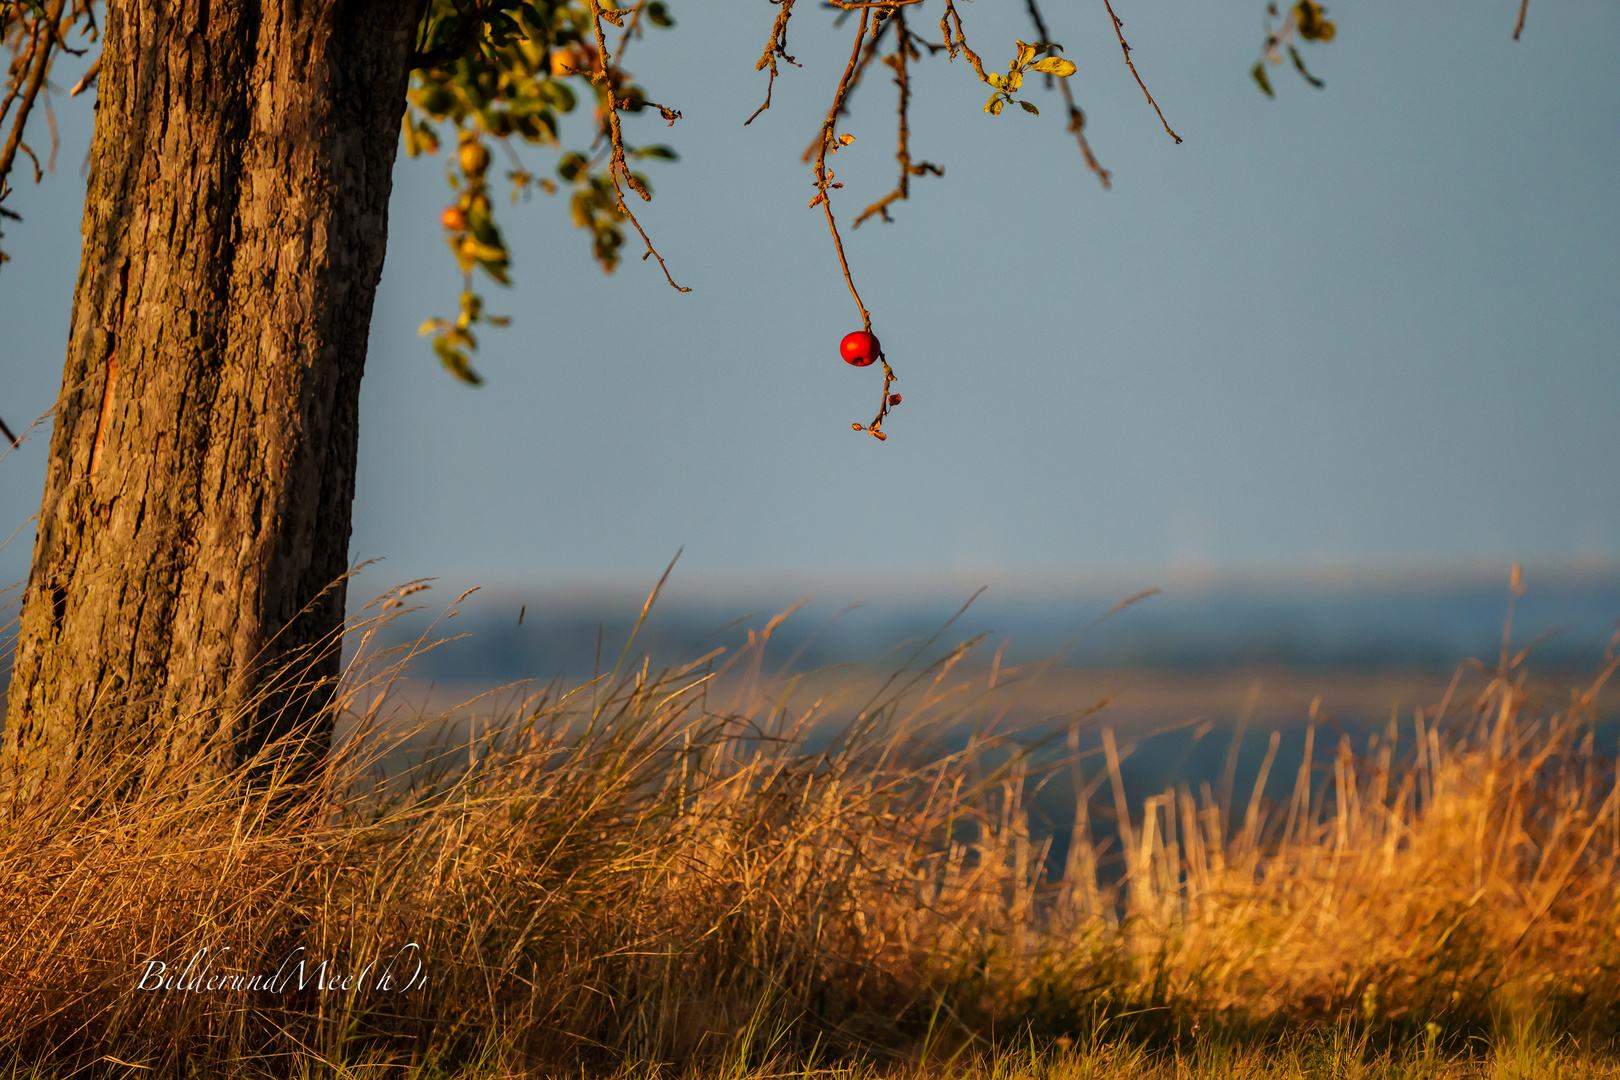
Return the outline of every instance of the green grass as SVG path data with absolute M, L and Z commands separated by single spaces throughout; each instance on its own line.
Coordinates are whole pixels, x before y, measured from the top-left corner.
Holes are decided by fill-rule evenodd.
M 1546 1080 L 1620 1077 L 1620 1059 L 1569 1040 L 1478 1042 L 1450 1051 L 1423 1036 L 1400 1044 L 1381 1044 L 1354 1030 L 1331 1028 L 1249 1041 L 1189 1032 L 1173 1045 L 1153 1049 L 1131 1039 L 1094 1032 L 1078 1041 L 1068 1038 L 1036 1044 L 1013 1038 L 995 1046 L 946 1055 L 865 1057 L 826 1063 L 807 1056 L 756 1056 L 735 1048 L 710 1060 L 678 1066 L 631 1062 L 590 1073 L 601 1080 L 1150 1080 Z M 432 1060 L 405 1067 L 389 1062 L 330 1062 L 312 1054 L 281 1063 L 258 1059 L 174 1073 L 232 1080 L 274 1075 L 301 1080 L 515 1080 L 586 1072 L 526 1062 L 508 1046 L 486 1046 L 454 1064 Z M 152 1075 L 152 1070 L 104 1060 L 85 1069 L 84 1076 L 126 1080 Z M 54 1067 L 8 1073 L 9 1078 L 35 1080 L 62 1075 Z

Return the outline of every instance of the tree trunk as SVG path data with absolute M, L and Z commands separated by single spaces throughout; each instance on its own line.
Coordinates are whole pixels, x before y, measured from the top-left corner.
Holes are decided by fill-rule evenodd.
M 26 795 L 50 775 L 104 764 L 83 758 L 112 735 L 139 753 L 138 772 L 201 756 L 203 775 L 229 768 L 304 720 L 325 731 L 338 667 L 356 457 L 358 398 L 374 295 L 384 258 L 388 201 L 420 0 L 108 0 L 79 280 L 46 484 L 9 691 L 0 778 Z

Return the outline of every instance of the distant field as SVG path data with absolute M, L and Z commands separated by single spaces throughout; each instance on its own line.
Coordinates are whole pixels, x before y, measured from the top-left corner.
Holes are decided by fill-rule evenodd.
M 1004 645 L 1004 664 L 1023 665 L 1054 659 L 1063 667 L 1213 673 L 1254 670 L 1376 674 L 1418 671 L 1446 676 L 1469 657 L 1495 663 L 1511 601 L 1505 569 L 1500 573 L 1201 577 L 1144 571 L 1079 582 L 1036 578 L 996 581 L 974 598 L 979 586 L 971 576 L 957 582 L 719 581 L 682 586 L 679 570 L 638 631 L 635 626 L 651 582 L 590 589 L 486 589 L 468 598 L 454 622 L 429 623 L 457 593 L 448 586 L 412 598 L 425 607 L 383 636 L 396 645 L 420 635 L 466 635 L 419 658 L 416 674 L 431 681 L 489 686 L 523 679 L 584 681 L 611 667 L 634 631 L 636 655 L 651 654 L 653 667 L 686 662 L 720 647 L 734 654 L 791 607 L 797 610 L 773 628 L 762 670 L 804 672 L 853 663 L 869 670 L 893 670 L 930 638 L 943 649 L 976 638 L 980 643 L 964 662 L 986 666 Z M 1512 605 L 1514 648 L 1532 643 L 1535 666 L 1542 674 L 1585 673 L 1600 661 L 1620 618 L 1620 567 L 1528 573 L 1528 589 Z M 1154 588 L 1161 591 L 1110 613 L 1120 602 Z
M 1427 672 L 1304 671 L 1281 669 L 1248 669 L 1188 672 L 1145 669 L 1082 669 L 1028 666 L 1002 671 L 999 693 L 985 695 L 988 671 L 978 664 L 955 671 L 946 684 L 962 687 L 942 707 L 959 706 L 970 717 L 1004 715 L 1002 726 L 1030 729 L 1108 700 L 1089 722 L 1113 726 L 1122 738 L 1135 738 L 1175 726 L 1195 727 L 1204 722 L 1231 727 L 1247 712 L 1251 729 L 1295 728 L 1307 723 L 1313 701 L 1320 698 L 1319 713 L 1359 728 L 1386 720 L 1392 709 L 1405 716 L 1415 707 L 1438 703 L 1450 683 L 1451 673 Z M 513 712 L 525 697 L 543 688 L 540 684 L 519 682 L 505 685 L 402 679 L 393 689 L 402 713 L 458 711 L 492 718 Z M 856 711 L 884 686 L 890 676 L 845 668 L 800 674 L 789 692 L 788 679 L 777 675 L 771 681 L 790 694 L 789 701 L 824 699 L 827 709 Z M 710 707 L 729 708 L 747 702 L 748 677 L 729 673 L 716 679 L 709 694 Z

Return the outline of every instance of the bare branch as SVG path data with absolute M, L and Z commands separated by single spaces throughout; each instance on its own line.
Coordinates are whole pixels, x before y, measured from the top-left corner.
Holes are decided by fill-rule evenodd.
M 770 72 L 765 102 L 745 121 L 744 126 L 748 126 L 761 113 L 770 107 L 775 78 L 778 73 L 776 61 L 778 57 L 795 66 L 800 66 L 794 58 L 786 52 L 787 45 L 786 32 L 794 0 L 773 0 L 781 5 L 773 25 L 771 38 L 756 66 L 756 71 L 769 67 Z
M 98 78 L 101 64 L 101 58 L 99 55 L 85 73 L 69 91 L 69 97 L 75 97 L 82 93 Z
M 1075 135 L 1080 150 L 1089 169 L 1097 175 L 1104 190 L 1111 189 L 1111 173 L 1102 167 L 1094 155 L 1084 134 L 1085 115 L 1075 102 L 1068 76 L 1059 77 L 1047 74 L 1048 89 L 1056 78 L 1068 111 L 1069 123 L 1066 130 Z M 1050 43 L 1052 38 L 1040 11 L 1036 0 L 1027 0 L 1028 10 L 1037 32 L 1039 42 Z
M 616 67 L 609 67 L 612 56 L 607 49 L 598 0 L 589 0 L 601 68 L 600 72 L 591 74 L 592 81 L 601 86 L 606 99 L 605 108 L 610 130 L 611 156 L 608 175 L 615 192 L 617 208 L 637 230 L 647 247 L 643 260 L 650 256 L 657 258 L 669 284 L 680 292 L 691 292 L 690 287 L 681 286 L 674 281 L 662 256 L 656 252 L 647 234 L 625 201 L 620 183 L 620 177 L 645 201 L 651 201 L 651 196 L 628 169 L 622 137 L 619 103 L 614 90 Z
M 967 44 L 962 26 L 962 21 L 954 6 L 954 0 L 946 0 L 946 6 L 940 24 L 949 53 L 949 59 L 954 60 L 959 50 L 964 54 L 973 67 L 981 81 L 988 82 L 981 59 Z M 954 39 L 951 23 L 954 19 Z
M 858 432 L 865 430 L 881 441 L 886 440 L 887 436 L 881 430 L 881 425 L 892 407 L 900 403 L 900 395 L 890 393 L 893 382 L 897 381 L 897 377 L 885 358 L 880 353 L 879 360 L 883 367 L 884 373 L 883 395 L 880 405 L 880 409 L 871 424 L 864 426 L 858 423 L 852 424 L 852 429 Z
M 883 37 L 887 32 L 892 19 L 873 23 L 872 32 L 843 94 L 837 111 L 840 117 L 847 114 L 850 100 L 862 81 L 868 67 L 877 54 Z M 820 135 L 807 145 L 801 156 L 801 162 L 809 163 L 820 145 Z M 878 19 L 884 16 L 880 13 Z
M 831 232 L 845 279 L 863 319 L 863 329 L 869 332 L 871 328 L 871 318 L 860 297 L 851 275 L 840 236 L 831 209 L 829 188 L 842 186 L 831 183 L 832 175 L 826 168 L 826 158 L 829 150 L 837 145 L 833 133 L 847 94 L 851 87 L 870 20 L 870 13 L 862 9 L 861 20 L 853 48 L 843 76 L 839 83 L 830 109 L 821 129 L 815 165 L 815 185 L 819 193 L 810 206 L 822 205 Z
M 31 110 L 43 88 L 52 53 L 60 36 L 59 26 L 66 0 L 56 0 L 44 16 L 35 16 L 28 47 L 22 54 L 20 70 L 24 73 L 8 94 L 4 105 L 0 107 L 0 117 L 16 102 L 17 110 L 9 137 L 0 152 L 0 191 L 4 188 L 19 149 L 33 156 L 21 139 Z M 35 159 L 36 181 L 41 174 Z
M 855 220 L 852 227 L 857 228 L 874 215 L 880 215 L 885 222 L 892 221 L 887 209 L 893 202 L 909 198 L 909 179 L 914 175 L 920 176 L 929 173 L 942 176 L 944 169 L 926 161 L 913 166 L 909 149 L 909 107 L 911 94 L 909 82 L 908 59 L 920 57 L 913 43 L 913 38 L 906 26 L 903 13 L 895 12 L 898 39 L 895 53 L 883 61 L 894 69 L 896 74 L 895 83 L 899 89 L 896 157 L 900 165 L 900 176 L 896 188 L 882 199 L 866 208 Z
M 1148 101 L 1154 108 L 1168 134 L 1179 144 L 1183 141 L 1169 126 L 1160 108 L 1146 87 L 1135 67 L 1130 55 L 1130 49 L 1122 34 L 1122 22 L 1112 9 L 1110 0 L 1104 0 L 1105 6 L 1113 22 L 1126 62 Z

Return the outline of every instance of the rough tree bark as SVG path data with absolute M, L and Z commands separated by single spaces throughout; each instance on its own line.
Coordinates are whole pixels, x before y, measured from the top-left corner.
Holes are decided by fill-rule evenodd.
M 181 760 L 207 746 L 204 773 L 228 768 L 297 721 L 325 724 L 337 669 L 356 457 L 358 397 L 375 289 L 383 264 L 389 194 L 420 0 L 108 0 L 79 280 L 45 490 L 8 697 L 0 780 L 26 794 L 55 772 L 69 770 L 108 732 L 136 739 L 141 769 Z

